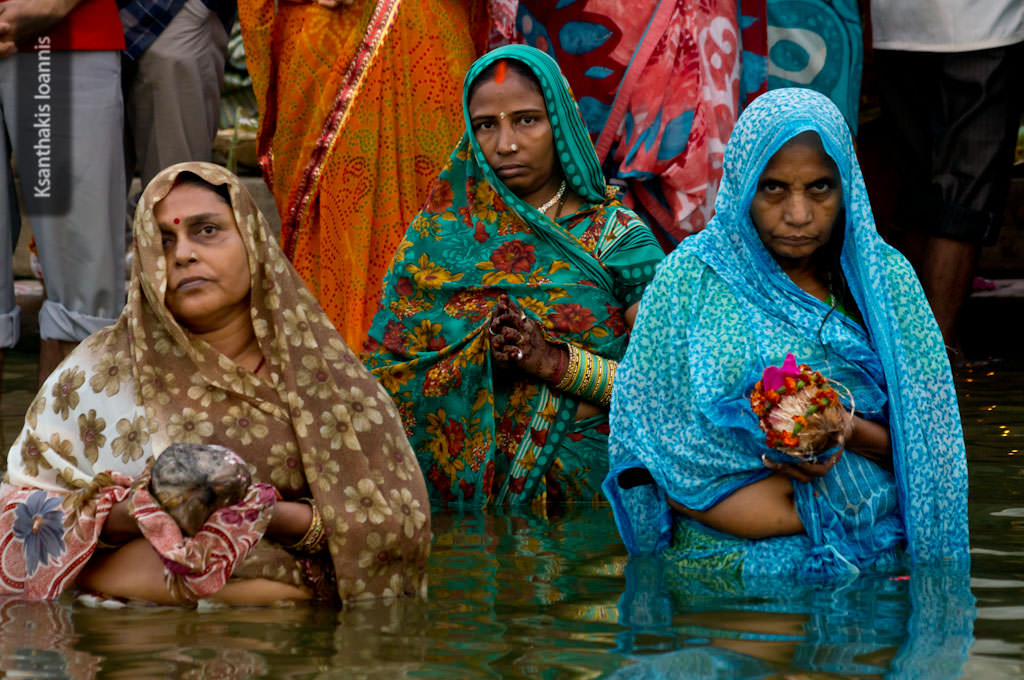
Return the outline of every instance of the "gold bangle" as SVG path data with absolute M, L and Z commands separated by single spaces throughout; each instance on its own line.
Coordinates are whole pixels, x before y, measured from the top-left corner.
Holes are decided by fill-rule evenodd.
M 569 354 L 569 358 L 566 370 L 560 381 L 554 386 L 561 391 L 566 391 L 573 383 L 578 375 L 581 351 L 571 344 L 565 344 Z
M 617 361 L 608 360 L 608 369 L 609 371 L 607 384 L 604 391 L 601 396 L 599 402 L 600 406 L 609 406 L 611 401 L 614 381 L 618 363 Z
M 304 498 L 299 500 L 309 505 L 312 511 L 312 518 L 308 529 L 304 536 L 297 542 L 291 546 L 287 546 L 287 549 L 312 554 L 319 552 L 323 547 L 326 534 L 321 515 L 312 498 Z
M 596 369 L 591 383 L 588 387 L 586 391 L 585 399 L 593 402 L 597 401 L 605 376 L 605 368 L 606 360 L 599 356 L 593 356 L 593 362 Z
M 582 358 L 585 365 L 583 378 L 577 390 L 577 396 L 584 396 L 590 388 L 590 383 L 592 376 L 594 365 L 593 355 L 588 352 L 581 352 Z

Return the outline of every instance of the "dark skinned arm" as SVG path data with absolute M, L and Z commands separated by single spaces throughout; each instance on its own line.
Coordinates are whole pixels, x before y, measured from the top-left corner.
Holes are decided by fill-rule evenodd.
M 9 57 L 17 51 L 17 45 L 25 43 L 46 32 L 66 17 L 82 0 L 8 0 L 0 4 L 0 58 Z

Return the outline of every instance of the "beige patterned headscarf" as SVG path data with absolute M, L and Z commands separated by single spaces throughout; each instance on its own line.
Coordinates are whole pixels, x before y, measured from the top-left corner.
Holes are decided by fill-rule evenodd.
M 105 357 L 125 350 L 130 358 L 137 403 L 145 408 L 151 438 L 224 445 L 235 450 L 257 470 L 257 480 L 274 484 L 289 501 L 311 492 L 327 527 L 329 548 L 341 600 L 426 593 L 425 569 L 431 540 L 428 499 L 424 481 L 391 399 L 350 351 L 283 254 L 253 200 L 235 175 L 211 163 L 182 163 L 164 170 L 150 183 L 139 201 L 134 228 L 134 260 L 127 305 L 116 325 L 93 343 L 102 343 Z M 228 185 L 235 218 L 249 257 L 251 321 L 272 378 L 264 381 L 193 336 L 180 326 L 164 304 L 168 270 L 153 207 L 170 192 L 180 172 L 189 171 L 215 185 Z

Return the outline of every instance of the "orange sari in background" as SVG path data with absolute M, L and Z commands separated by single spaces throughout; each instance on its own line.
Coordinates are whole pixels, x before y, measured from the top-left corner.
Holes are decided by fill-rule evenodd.
M 361 1 L 332 11 L 310 2 L 295 3 L 276 0 L 238 0 L 248 66 L 260 106 L 260 156 L 264 177 L 273 193 L 282 221 L 282 248 L 350 347 L 359 351 L 378 305 L 383 277 L 401 239 L 462 132 L 461 92 L 463 76 L 486 42 L 486 4 L 467 0 L 395 0 Z

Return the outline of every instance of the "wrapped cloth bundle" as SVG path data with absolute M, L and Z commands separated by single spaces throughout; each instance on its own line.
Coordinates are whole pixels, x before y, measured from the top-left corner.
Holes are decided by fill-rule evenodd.
M 153 497 L 167 513 L 173 517 L 185 534 L 195 536 L 213 512 L 221 508 L 236 504 L 243 500 L 252 482 L 251 475 L 244 460 L 233 451 L 223 446 L 180 443 L 171 443 L 156 460 L 151 471 L 149 490 Z

